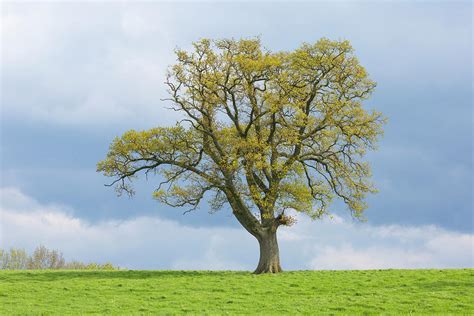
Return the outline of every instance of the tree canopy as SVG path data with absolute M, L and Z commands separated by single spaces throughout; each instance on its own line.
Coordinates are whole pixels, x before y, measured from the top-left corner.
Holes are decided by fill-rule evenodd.
M 374 149 L 381 133 L 384 119 L 381 113 L 364 109 L 362 102 L 369 97 L 376 85 L 370 78 L 353 53 L 353 49 L 348 41 L 334 41 L 324 38 L 313 44 L 304 44 L 294 51 L 272 52 L 262 47 L 259 39 L 231 39 L 215 40 L 203 39 L 193 44 L 192 51 L 176 50 L 177 63 L 169 69 L 166 79 L 169 95 L 167 99 L 173 110 L 181 112 L 184 118 L 173 127 L 159 127 L 143 131 L 130 131 L 113 141 L 105 160 L 98 163 L 98 171 L 113 178 L 118 192 L 134 193 L 130 182 L 140 172 L 158 174 L 164 179 L 154 192 L 155 199 L 172 206 L 188 206 L 194 210 L 204 198 L 213 210 L 217 210 L 228 203 L 239 222 L 258 239 L 268 230 L 275 231 L 279 225 L 292 225 L 293 219 L 284 213 L 289 209 L 306 214 L 315 220 L 329 213 L 329 207 L 334 197 L 342 199 L 354 217 L 359 218 L 367 207 L 365 200 L 367 194 L 376 191 L 370 180 L 370 167 L 363 159 L 367 150 Z

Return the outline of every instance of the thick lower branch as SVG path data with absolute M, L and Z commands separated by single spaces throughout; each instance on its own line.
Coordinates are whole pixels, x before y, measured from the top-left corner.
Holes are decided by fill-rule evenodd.
M 242 226 L 251 234 L 258 239 L 261 232 L 261 224 L 257 219 L 244 204 L 239 198 L 234 196 L 235 195 L 228 191 L 225 193 L 233 211 L 234 215 Z

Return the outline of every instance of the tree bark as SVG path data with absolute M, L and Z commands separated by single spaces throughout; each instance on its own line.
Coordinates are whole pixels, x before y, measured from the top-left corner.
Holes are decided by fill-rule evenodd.
M 279 249 L 277 240 L 276 229 L 268 231 L 260 235 L 258 239 L 260 247 L 260 257 L 258 265 L 254 272 L 255 274 L 270 273 L 277 273 L 282 271 L 280 264 Z

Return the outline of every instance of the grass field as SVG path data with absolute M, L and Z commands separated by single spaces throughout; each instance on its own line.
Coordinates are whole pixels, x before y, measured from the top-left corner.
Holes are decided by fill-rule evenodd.
M 253 275 L 247 272 L 167 271 L 0 271 L 0 315 L 21 314 L 33 315 L 38 314 L 50 315 L 87 314 L 205 314 L 363 314 L 414 314 L 459 314 L 474 315 L 474 269 L 456 270 L 383 270 L 361 271 L 309 271 L 287 272 L 276 275 Z

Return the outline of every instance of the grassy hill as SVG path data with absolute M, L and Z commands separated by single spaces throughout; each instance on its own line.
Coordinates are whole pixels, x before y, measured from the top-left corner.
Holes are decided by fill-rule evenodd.
M 437 314 L 457 313 L 474 315 L 474 269 L 456 270 L 382 270 L 360 271 L 304 271 L 286 272 L 276 275 L 253 275 L 247 272 L 179 271 L 0 271 L 0 315 L 21 314 L 56 314 L 60 315 L 94 313 L 103 314 L 205 314 L 351 314 L 355 313 L 388 314 L 410 313 Z

